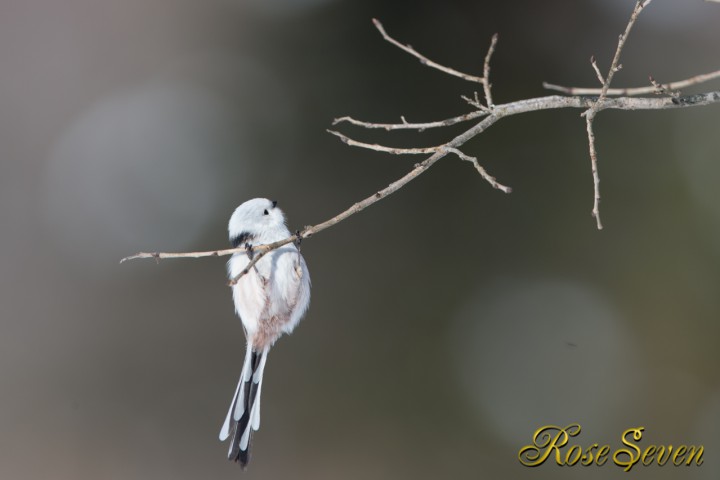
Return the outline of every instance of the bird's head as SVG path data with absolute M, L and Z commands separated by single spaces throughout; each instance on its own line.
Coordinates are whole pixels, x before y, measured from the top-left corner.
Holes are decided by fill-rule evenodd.
M 283 211 L 277 207 L 277 202 L 262 198 L 256 198 L 247 201 L 238 206 L 232 215 L 229 222 L 228 228 L 230 241 L 234 246 L 238 246 L 249 239 L 260 235 L 269 230 L 285 227 L 285 217 Z M 245 240 L 240 242 L 238 239 Z

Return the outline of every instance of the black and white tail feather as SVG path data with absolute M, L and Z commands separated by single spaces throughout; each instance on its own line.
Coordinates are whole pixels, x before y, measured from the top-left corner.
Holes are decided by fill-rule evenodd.
M 249 462 L 250 450 L 252 439 L 252 432 L 258 430 L 260 425 L 260 404 L 263 373 L 269 348 L 259 352 L 255 351 L 248 345 L 242 372 L 229 410 L 219 436 L 220 440 L 224 441 L 232 436 L 228 453 L 228 459 L 238 462 L 244 469 Z

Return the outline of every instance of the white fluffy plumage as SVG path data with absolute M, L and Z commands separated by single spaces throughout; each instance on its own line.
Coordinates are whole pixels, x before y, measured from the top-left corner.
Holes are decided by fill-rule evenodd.
M 248 464 L 252 432 L 260 428 L 260 398 L 263 374 L 268 352 L 276 340 L 283 334 L 292 332 L 308 308 L 310 299 L 310 276 L 305 260 L 295 245 L 291 243 L 265 254 L 232 288 L 236 313 L 240 316 L 247 338 L 247 350 L 241 375 L 228 413 L 219 436 L 223 441 L 232 436 L 228 455 L 229 459 L 239 462 L 243 468 Z M 236 209 L 230 219 L 228 228 L 231 244 L 236 247 L 261 245 L 276 242 L 292 235 L 285 224 L 285 216 L 274 201 L 257 198 L 245 202 Z M 245 269 L 251 260 L 251 254 L 235 253 L 228 262 L 228 276 L 232 279 Z

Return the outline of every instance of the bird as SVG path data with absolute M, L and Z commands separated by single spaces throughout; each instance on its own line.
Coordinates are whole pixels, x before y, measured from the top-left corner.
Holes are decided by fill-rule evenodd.
M 253 253 L 253 246 L 272 243 L 292 236 L 286 225 L 285 215 L 277 206 L 277 202 L 262 198 L 254 198 L 243 203 L 235 209 L 228 223 L 229 240 L 233 247 L 245 247 L 245 251 L 234 253 L 227 264 L 228 275 L 231 280 L 235 312 L 241 319 L 247 343 L 241 375 L 219 435 L 221 442 L 230 438 L 228 459 L 239 463 L 246 470 L 249 460 L 253 431 L 258 431 L 260 424 L 260 403 L 264 369 L 269 351 L 278 338 L 293 331 L 309 307 L 311 282 L 308 267 L 295 242 L 287 244 L 267 253 L 240 278 L 233 282 L 247 267 L 257 253 Z

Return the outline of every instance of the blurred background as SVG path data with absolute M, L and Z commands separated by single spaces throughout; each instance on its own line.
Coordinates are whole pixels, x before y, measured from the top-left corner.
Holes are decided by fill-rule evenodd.
M 207 0 L 4 0 L 0 5 L 0 473 L 2 479 L 99 479 L 290 478 L 325 479 L 626 478 L 618 466 L 523 468 L 516 455 L 541 425 L 581 423 L 580 445 L 619 445 L 622 430 L 644 425 L 643 444 L 704 444 L 706 451 L 703 467 L 634 467 L 636 479 L 717 478 L 720 473 L 720 330 L 720 144 L 718 107 L 655 112 L 602 112 L 595 123 L 601 175 L 603 231 L 591 219 L 592 185 L 584 122 L 576 110 L 538 112 L 503 120 L 463 148 L 515 192 L 508 196 L 490 188 L 468 163 L 449 157 L 394 195 L 302 244 L 313 277 L 313 305 L 297 332 L 277 343 L 266 369 L 262 424 L 247 473 L 225 459 L 226 446 L 216 439 L 240 371 L 245 341 L 225 281 L 225 259 L 117 262 L 135 251 L 208 250 L 227 246 L 226 223 L 236 205 L 257 195 L 279 200 L 292 230 L 326 220 L 405 174 L 417 160 L 350 148 L 325 132 L 335 117 L 349 115 L 376 122 L 437 120 L 471 111 L 459 97 L 479 88 L 430 69 L 383 41 L 370 22 L 376 16 L 392 35 L 439 62 L 478 75 L 492 33 L 501 34 L 491 71 L 496 104 L 545 95 L 541 82 L 594 87 L 590 55 L 606 70 L 634 2 L 629 0 L 551 1 Z M 655 0 L 640 19 L 627 45 L 615 86 L 646 86 L 648 74 L 665 83 L 717 69 L 720 6 L 703 2 Z M 400 146 L 435 146 L 468 128 L 465 124 L 448 130 L 389 134 L 342 126 L 341 131 L 362 140 Z M 685 92 L 719 89 L 718 81 Z

